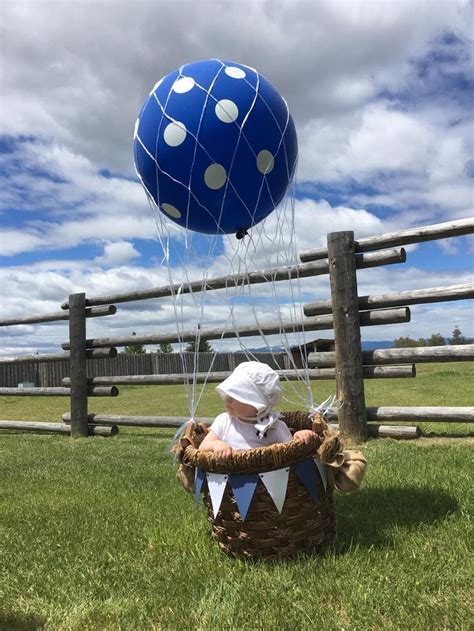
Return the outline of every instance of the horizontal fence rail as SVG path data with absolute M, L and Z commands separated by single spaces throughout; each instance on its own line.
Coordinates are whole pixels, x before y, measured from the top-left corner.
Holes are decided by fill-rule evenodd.
M 89 414 L 88 421 L 93 428 L 93 423 L 112 424 L 118 426 L 146 427 L 155 428 L 179 428 L 188 419 L 181 417 L 130 416 L 117 415 Z M 368 434 L 372 437 L 387 437 L 408 439 L 419 437 L 420 431 L 418 427 L 400 426 L 386 426 L 373 424 L 368 426 Z M 197 420 L 209 425 L 213 422 L 214 418 L 199 417 Z M 70 423 L 70 414 L 63 414 L 63 420 L 65 424 Z M 338 430 L 338 424 L 329 423 L 331 429 Z
M 368 421 L 375 422 L 399 422 L 403 421 L 408 422 L 447 422 L 451 423 L 458 422 L 474 422 L 474 407 L 402 407 L 370 407 L 366 408 Z M 328 418 L 332 420 L 338 417 L 334 414 L 329 414 Z
M 199 337 L 206 340 L 239 337 L 247 337 L 258 336 L 262 334 L 268 335 L 279 334 L 284 330 L 288 333 L 304 331 L 329 330 L 333 329 L 333 320 L 332 315 L 324 315 L 299 322 L 279 321 L 257 327 L 251 325 L 235 328 L 200 329 Z M 197 336 L 197 330 L 180 333 L 166 334 L 151 334 L 112 338 L 102 338 L 90 339 L 86 341 L 88 348 L 96 348 L 112 346 L 120 347 L 135 344 L 154 344 L 184 342 L 194 341 Z M 375 326 L 388 324 L 410 322 L 410 311 L 408 307 L 360 312 L 360 326 Z M 66 350 L 69 348 L 69 342 L 64 342 L 61 347 Z
M 0 389 L 0 396 L 65 396 L 70 397 L 71 393 L 71 389 L 66 387 L 24 388 L 19 387 L 15 388 L 4 387 Z M 119 389 L 113 386 L 111 387 L 91 387 L 87 389 L 87 397 L 114 397 L 119 395 Z
M 32 388 L 27 387 L 23 388 L 7 387 L 2 387 L 0 390 L 0 396 L 65 396 L 70 397 L 70 388 L 60 387 L 50 387 L 40 388 L 42 387 Z
M 70 360 L 70 356 L 69 352 L 63 353 L 38 355 L 20 356 L 4 359 L 0 359 L 0 365 L 19 364 L 34 364 L 48 362 L 65 362 Z M 118 354 L 116 348 L 101 348 L 99 349 L 90 349 L 86 350 L 86 359 L 115 358 Z
M 362 351 L 363 364 L 385 365 L 407 362 L 423 363 L 467 361 L 474 360 L 474 344 L 467 344 L 465 345 L 454 345 L 423 347 L 399 348 L 382 349 L 366 351 Z M 313 352 L 308 355 L 308 361 L 310 365 L 314 365 L 320 367 L 331 367 L 335 366 L 336 360 L 336 356 L 334 352 Z
M 194 374 L 188 373 L 161 375 L 133 375 L 111 376 L 97 377 L 88 379 L 88 385 L 171 385 L 191 383 L 219 383 L 232 374 L 230 370 L 223 372 L 197 373 Z M 296 381 L 304 378 L 303 372 L 289 370 L 287 371 L 277 371 L 280 376 L 285 379 L 291 381 Z M 321 378 L 320 375 L 331 375 L 335 372 L 331 369 L 321 371 L 316 369 L 308 371 L 310 378 Z M 70 378 L 67 377 L 62 380 L 64 386 L 70 386 Z
M 152 427 L 159 428 L 178 428 L 182 425 L 184 421 L 189 420 L 189 417 L 182 416 L 178 417 L 172 416 L 160 417 L 162 416 L 144 416 L 122 415 L 114 415 L 90 413 L 88 416 L 88 423 L 106 424 L 121 426 Z M 214 417 L 210 418 L 199 418 L 195 419 L 210 425 L 214 421 Z M 62 420 L 66 423 L 70 423 L 71 417 L 70 413 L 66 413 L 62 415 Z
M 0 320 L 0 327 L 6 326 L 21 325 L 59 321 L 65 321 L 69 320 L 69 313 L 65 311 L 46 314 L 38 314 L 34 315 Z M 117 312 L 117 308 L 113 305 L 109 305 L 102 307 L 88 307 L 86 310 L 86 318 L 95 317 L 101 317 L 115 314 Z
M 64 362 L 69 361 L 69 352 L 65 353 L 60 353 L 29 355 L 22 355 L 14 357 L 8 358 L 0 359 L 0 365 L 5 365 L 32 364 L 36 364 L 42 362 Z
M 111 303 L 119 303 L 173 296 L 177 294 L 197 293 L 203 291 L 278 281 L 287 281 L 293 279 L 325 275 L 329 273 L 329 266 L 328 261 L 318 261 L 318 262 L 274 268 L 260 271 L 221 277 L 204 281 L 200 280 L 195 282 L 170 285 L 132 292 L 107 295 L 88 298 L 86 305 L 105 305 Z M 356 269 L 363 269 L 406 262 L 406 252 L 402 247 L 385 251 L 363 254 L 356 256 Z M 62 309 L 69 309 L 69 302 L 61 304 Z
M 385 438 L 402 439 L 406 440 L 419 438 L 421 435 L 421 430 L 416 426 L 406 426 L 380 425 L 371 423 L 367 425 L 368 435 L 372 438 Z M 329 427 L 335 431 L 339 431 L 339 425 L 328 423 Z
M 97 377 L 88 379 L 88 385 L 171 385 L 191 383 L 220 383 L 233 373 L 228 371 L 226 372 L 186 374 L 158 375 L 140 375 Z M 408 366 L 364 366 L 364 378 L 410 378 L 416 376 L 416 370 L 414 365 Z M 335 379 L 335 370 L 331 368 L 322 368 L 303 372 L 294 370 L 276 371 L 283 380 L 290 381 L 301 381 L 306 377 L 312 380 L 330 380 Z M 68 387 L 70 383 L 70 377 L 62 380 L 64 386 Z
M 367 421 L 372 422 L 411 422 L 415 421 L 422 422 L 474 422 L 474 407 L 384 407 L 367 407 Z M 189 418 L 185 416 L 143 416 L 96 414 L 92 413 L 87 416 L 90 423 L 124 425 L 148 427 L 178 428 Z M 326 415 L 328 421 L 333 422 L 337 421 L 337 411 L 329 410 Z M 214 421 L 214 417 L 196 417 L 197 421 L 209 424 Z M 70 422 L 70 414 L 66 413 L 61 417 L 65 423 Z
M 6 421 L 0 420 L 0 429 L 23 431 L 44 432 L 50 433 L 71 434 L 71 429 L 70 424 L 51 422 L 12 421 Z M 88 429 L 88 434 L 92 436 L 112 436 L 118 434 L 118 427 L 113 425 L 112 426 L 90 425 Z
M 378 249 L 412 244 L 470 234 L 474 233 L 474 216 L 470 218 L 426 226 L 407 230 L 368 237 L 356 240 L 355 245 L 356 252 L 365 252 Z M 304 262 L 314 261 L 327 258 L 328 254 L 327 248 L 322 247 L 305 251 L 300 254 L 300 260 Z
M 385 294 L 361 296 L 358 299 L 358 304 L 359 310 L 386 308 L 417 304 L 435 303 L 445 301 L 454 301 L 474 298 L 474 283 L 467 283 L 443 287 L 437 287 L 426 289 L 406 291 L 392 294 Z M 304 307 L 304 314 L 307 316 L 314 316 L 332 313 L 332 304 L 330 300 L 307 303 Z

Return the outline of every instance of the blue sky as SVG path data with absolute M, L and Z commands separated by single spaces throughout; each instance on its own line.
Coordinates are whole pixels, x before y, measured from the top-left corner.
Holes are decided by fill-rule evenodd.
M 327 231 L 352 230 L 360 237 L 472 216 L 474 164 L 472 108 L 473 86 L 472 3 L 463 0 L 351 2 L 254 2 L 162 3 L 96 2 L 92 11 L 90 3 L 39 2 L 4 2 L 0 7 L 3 73 L 0 108 L 0 247 L 1 317 L 57 310 L 69 293 L 83 291 L 93 295 L 164 285 L 169 281 L 152 212 L 133 169 L 132 133 L 140 106 L 158 79 L 186 62 L 213 57 L 228 59 L 254 67 L 271 81 L 287 101 L 294 118 L 299 142 L 299 164 L 294 199 L 296 251 L 323 245 Z M 360 293 L 383 293 L 472 281 L 473 237 L 464 237 L 408 248 L 408 263 L 359 273 Z M 153 302 L 121 308 L 116 317 L 91 323 L 91 334 L 103 335 L 111 326 L 116 334 L 193 328 L 201 305 L 196 300 L 179 303 L 179 323 L 174 306 Z M 293 250 L 286 239 L 265 240 L 263 235 L 272 235 L 291 210 L 291 202 L 255 231 L 256 250 L 238 250 L 232 240 L 221 240 L 206 261 L 217 276 L 236 269 L 244 251 L 249 270 L 291 260 Z M 411 324 L 363 330 L 364 339 L 392 339 L 401 335 L 420 337 L 437 331 L 448 337 L 457 323 L 467 336 L 474 336 L 471 302 L 414 307 Z M 66 331 L 60 325 L 14 327 L 2 332 L 2 355 L 58 349 Z M 209 327 L 228 322 L 230 294 L 215 299 L 202 316 Z M 328 296 L 327 278 L 305 279 L 295 293 L 305 302 Z M 188 275 L 196 279 L 205 264 L 195 253 L 208 253 L 209 239 L 194 237 L 187 258 Z M 261 317 L 274 319 L 276 305 L 269 289 L 253 287 L 252 296 Z M 248 295 L 233 314 L 241 324 L 251 323 Z M 281 286 L 282 317 L 295 316 L 289 309 L 290 290 Z M 184 235 L 171 231 L 172 238 L 182 250 Z

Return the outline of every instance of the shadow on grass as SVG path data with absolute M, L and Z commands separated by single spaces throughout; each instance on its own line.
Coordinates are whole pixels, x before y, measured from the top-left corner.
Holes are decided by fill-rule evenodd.
M 439 490 L 412 488 L 389 487 L 381 489 L 362 489 L 353 494 L 341 495 L 337 498 L 337 511 L 338 551 L 343 553 L 350 547 L 355 545 L 365 547 L 385 547 L 393 545 L 393 539 L 392 528 L 398 528 L 413 529 L 423 525 L 429 525 L 459 511 L 459 506 L 457 500 L 447 493 Z
M 45 622 L 46 622 L 44 618 L 38 616 L 19 613 L 4 613 L 0 612 L 0 630 L 11 631 L 38 631 L 44 628 Z

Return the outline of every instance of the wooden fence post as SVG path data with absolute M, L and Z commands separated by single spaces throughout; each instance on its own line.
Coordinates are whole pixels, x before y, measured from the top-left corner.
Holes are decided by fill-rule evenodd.
M 330 280 L 335 341 L 336 363 L 336 379 L 337 395 L 340 406 L 338 413 L 339 428 L 342 434 L 357 442 L 364 441 L 367 437 L 368 433 L 364 391 L 363 370 L 355 258 L 354 235 L 353 231 L 329 233 L 327 238 Z
M 86 359 L 86 299 L 84 293 L 69 295 L 69 327 L 70 349 L 70 362 L 71 394 L 70 399 L 71 421 L 71 437 L 77 437 L 88 436 L 88 411 L 87 388 Z

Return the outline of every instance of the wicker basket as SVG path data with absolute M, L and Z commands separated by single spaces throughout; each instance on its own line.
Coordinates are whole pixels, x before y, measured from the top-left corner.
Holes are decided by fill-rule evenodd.
M 301 551 L 321 552 L 334 542 L 336 533 L 333 494 L 331 486 L 325 487 L 317 471 L 317 486 L 319 501 L 315 501 L 297 476 L 291 469 L 291 465 L 315 456 L 324 444 L 325 440 L 333 437 L 326 424 L 319 419 L 316 427 L 306 412 L 283 414 L 283 419 L 291 429 L 313 428 L 317 432 L 308 445 L 296 440 L 283 444 L 275 444 L 268 447 L 238 451 L 226 458 L 216 457 L 213 453 L 196 449 L 207 431 L 202 426 L 195 428 L 182 445 L 182 453 L 177 456 L 190 474 L 196 466 L 207 472 L 222 473 L 259 473 L 290 467 L 286 497 L 282 510 L 279 514 L 272 499 L 261 480 L 257 484 L 246 518 L 242 520 L 232 489 L 228 483 L 219 510 L 214 518 L 210 497 L 205 482 L 203 486 L 205 504 L 208 510 L 208 519 L 212 526 L 212 534 L 221 549 L 227 553 L 253 559 L 262 558 L 272 561 L 292 556 Z

